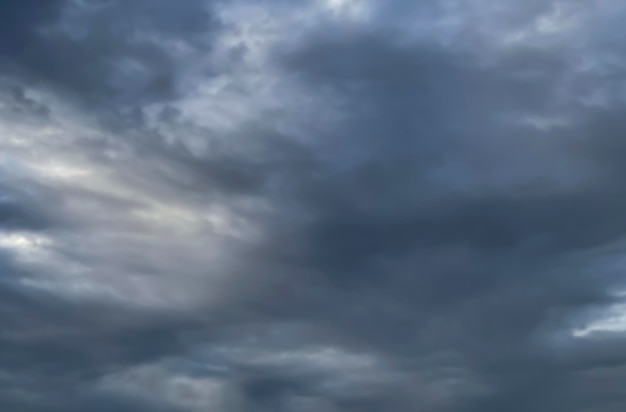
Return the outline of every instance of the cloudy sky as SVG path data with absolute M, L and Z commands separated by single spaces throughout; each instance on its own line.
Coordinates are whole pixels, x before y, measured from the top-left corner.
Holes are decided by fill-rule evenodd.
M 548 412 L 615 412 L 626 410 L 626 67 L 626 3 L 615 0 L 0 0 L 0 409 L 15 412 Z

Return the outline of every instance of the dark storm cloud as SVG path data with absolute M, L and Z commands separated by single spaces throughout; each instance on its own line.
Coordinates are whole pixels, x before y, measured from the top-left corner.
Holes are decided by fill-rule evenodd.
M 62 0 L 56 0 L 48 1 L 43 3 L 36 0 L 29 0 L 21 2 L 3 1 L 0 5 L 2 12 L 2 40 L 6 54 L 19 54 L 37 34 L 37 31 L 42 24 L 46 24 L 57 19 L 60 15 L 61 9 L 66 2 Z
M 180 71 L 186 68 L 172 50 L 177 47 L 208 50 L 213 32 L 219 25 L 210 12 L 206 3 L 199 1 L 190 1 L 174 7 L 170 2 L 134 0 L 129 2 L 111 1 L 75 1 L 54 0 L 46 2 L 32 1 L 20 2 L 2 1 L 2 26 L 0 38 L 3 71 L 31 82 L 39 83 L 87 103 L 103 104 L 114 111 L 123 106 L 174 96 L 177 92 Z M 165 42 L 180 42 L 176 47 Z
M 170 412 L 180 412 L 176 407 L 169 407 L 154 403 L 146 399 L 136 399 L 121 396 L 117 398 L 110 396 L 103 396 L 98 394 L 82 396 L 78 396 L 61 388 L 55 388 L 58 392 L 50 390 L 45 398 L 26 399 L 18 393 L 9 395 L 3 405 L 8 408 L 17 412 L 35 412 L 44 410 L 54 412 L 78 412 L 87 410 L 94 411 L 106 411 L 115 410 L 123 412 L 142 412 L 147 411 Z
M 624 104 L 613 90 L 622 83 L 622 49 L 594 34 L 598 20 L 549 38 L 542 30 L 560 32 L 556 2 L 506 2 L 494 9 L 478 0 L 456 9 L 438 0 L 418 5 L 400 0 L 372 6 L 368 18 L 346 17 L 350 2 L 334 2 L 334 12 L 309 25 L 280 25 L 280 18 L 296 14 L 297 6 L 236 2 L 240 27 L 221 40 L 246 53 L 205 88 L 195 55 L 210 51 L 225 27 L 206 2 L 128 1 L 81 2 L 0 2 L 0 41 L 3 72 L 13 80 L 3 93 L 0 188 L 0 406 L 18 411 L 142 410 L 239 412 L 256 411 L 553 411 L 610 412 L 626 405 L 623 334 L 571 336 L 621 299 L 612 292 L 624 283 L 622 275 L 605 274 L 609 257 L 619 257 L 626 227 L 623 158 Z M 174 97 L 180 83 L 196 81 L 199 91 L 187 106 L 158 108 L 156 115 L 145 105 Z M 432 36 L 416 37 L 404 16 L 423 17 L 457 22 L 428 26 Z M 32 92 L 41 88 L 76 111 L 67 116 Z M 256 29 L 277 43 L 261 58 L 250 33 Z M 260 105 L 264 85 L 277 84 L 279 107 Z M 295 29 L 298 35 L 271 37 L 275 27 Z M 459 30 L 452 42 L 437 41 L 452 26 Z M 274 27 L 259 9 L 278 12 Z M 224 127 L 212 109 L 233 120 Z M 597 63 L 580 70 L 581 56 Z M 190 52 L 175 56 L 175 43 Z M 565 2 L 576 11 L 583 10 L 578 2 Z M 476 21 L 497 18 L 484 28 Z M 580 30 L 592 40 L 579 42 Z M 92 125 L 95 107 L 100 124 Z
M 11 199 L 10 194 L 8 197 L 6 194 L 0 203 L 0 223 L 5 227 L 36 228 L 40 227 L 46 223 L 46 218 L 36 211 L 28 210 L 33 205 L 25 204 L 21 204 Z M 3 192 L 7 193 L 6 188 L 3 188 Z
M 133 411 L 154 410 L 174 411 L 178 409 L 147 399 L 128 397 L 122 395 L 94 392 L 86 384 L 118 369 L 151 361 L 172 354 L 179 354 L 183 348 L 177 341 L 182 330 L 194 330 L 189 324 L 174 319 L 170 322 L 165 319 L 168 315 L 153 319 L 149 316 L 129 312 L 113 307 L 81 305 L 43 293 L 34 292 L 19 284 L 20 279 L 27 278 L 28 274 L 9 264 L 2 264 L 0 318 L 3 324 L 3 334 L 0 343 L 3 385 L 0 394 L 0 405 L 19 411 L 51 411 L 116 409 Z
M 578 396 L 569 386 L 578 372 L 551 360 L 555 353 L 542 353 L 534 341 L 551 317 L 612 301 L 605 293 L 607 285 L 576 273 L 576 269 L 545 269 L 572 252 L 598 247 L 622 238 L 625 226 L 621 214 L 624 204 L 619 139 L 609 137 L 624 130 L 620 120 L 609 115 L 624 108 L 594 111 L 568 107 L 577 118 L 573 125 L 553 132 L 559 152 L 569 154 L 564 162 L 565 173 L 576 177 L 583 163 L 592 179 L 566 188 L 551 180 L 554 174 L 533 177 L 531 167 L 545 168 L 533 155 L 544 156 L 542 152 L 497 152 L 506 162 L 487 170 L 486 177 L 505 171 L 530 176 L 525 186 L 482 184 L 477 190 L 441 195 L 428 180 L 441 168 L 452 162 L 478 163 L 493 160 L 482 156 L 502 133 L 525 140 L 549 138 L 544 132 L 512 123 L 499 124 L 500 116 L 516 116 L 565 110 L 555 101 L 558 84 L 567 74 L 566 57 L 522 50 L 511 52 L 494 66 L 480 68 L 470 53 L 423 49 L 419 44 L 398 46 L 392 36 L 363 32 L 345 40 L 332 32 L 299 45 L 285 59 L 288 68 L 309 80 L 312 90 L 328 90 L 339 99 L 346 99 L 348 126 L 336 134 L 347 137 L 353 151 L 372 155 L 350 171 L 331 176 L 307 201 L 321 202 L 321 214 L 310 227 L 311 260 L 333 282 L 348 278 L 349 291 L 342 298 L 361 306 L 361 314 L 347 315 L 347 304 L 339 303 L 324 322 L 338 322 L 338 330 L 348 330 L 385 350 L 419 356 L 443 346 L 468 358 L 474 370 L 484 374 L 496 387 L 497 394 L 478 402 L 476 410 L 570 410 Z M 516 77 L 516 71 L 535 71 L 533 77 Z M 442 331 L 428 326 L 432 319 L 440 319 Z M 385 300 L 399 311 L 383 311 Z M 612 402 L 623 402 L 624 395 L 612 394 Z M 575 148 L 583 139 L 585 151 Z

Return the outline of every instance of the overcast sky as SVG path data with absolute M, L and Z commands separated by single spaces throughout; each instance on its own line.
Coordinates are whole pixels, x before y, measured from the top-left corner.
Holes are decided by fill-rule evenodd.
M 0 410 L 15 412 L 616 412 L 626 410 L 626 32 L 626 2 L 609 0 L 0 0 Z

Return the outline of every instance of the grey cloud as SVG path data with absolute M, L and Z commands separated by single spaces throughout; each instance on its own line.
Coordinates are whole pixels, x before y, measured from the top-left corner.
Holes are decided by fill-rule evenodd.
M 29 42 L 6 49 L 4 71 L 20 86 L 5 88 L 3 124 L 17 137 L 0 142 L 10 162 L 37 167 L 41 150 L 66 167 L 55 180 L 32 167 L 0 179 L 0 234 L 8 235 L 0 255 L 0 320 L 6 326 L 0 336 L 0 380 L 10 390 L 0 391 L 0 405 L 19 411 L 104 409 L 194 411 L 213 405 L 219 412 L 328 410 L 333 411 L 613 411 L 625 405 L 623 331 L 573 338 L 572 330 L 597 320 L 597 313 L 624 300 L 612 292 L 623 285 L 623 276 L 604 274 L 610 257 L 620 256 L 624 230 L 621 97 L 605 89 L 623 82 L 611 66 L 581 70 L 576 55 L 594 60 L 607 53 L 619 62 L 622 50 L 598 39 L 581 46 L 576 25 L 555 37 L 533 37 L 534 19 L 554 10 L 554 2 L 505 2 L 496 10 L 477 0 L 458 10 L 434 0 L 416 12 L 410 2 L 394 1 L 372 7 L 369 19 L 345 22 L 334 14 L 300 27 L 298 35 L 271 37 L 283 18 L 296 17 L 297 5 L 240 3 L 222 4 L 246 29 L 225 28 L 212 5 L 194 1 L 182 5 L 137 0 L 130 2 L 47 3 L 49 8 L 36 8 L 34 2 L 4 5 L 12 22 L 0 29 L 3 38 L 19 35 Z M 165 44 L 179 42 L 196 51 L 212 50 L 214 37 L 246 34 L 259 29 L 258 43 L 244 35 L 232 44 L 249 50 L 222 73 L 190 78 L 182 66 L 200 64 L 193 58 L 179 62 Z M 418 39 L 401 22 L 414 13 L 460 20 L 467 27 L 482 15 L 503 17 L 481 33 L 483 43 L 468 41 L 468 32 L 444 45 L 435 39 L 451 26 L 428 26 L 433 33 Z M 237 116 L 226 127 L 201 123 L 221 97 Z M 176 86 L 179 82 L 205 82 L 203 106 Z M 74 110 L 70 115 L 30 93 L 41 88 Z M 519 44 L 500 42 L 501 31 L 529 31 Z M 146 69 L 139 83 L 121 67 L 131 60 Z M 268 108 L 259 104 L 265 84 L 279 84 Z M 275 41 L 265 57 L 254 60 L 262 41 Z M 36 132 L 53 130 L 58 140 L 47 142 Z M 592 92 L 602 95 L 594 107 L 587 96 Z M 65 400 L 51 389 L 78 394 Z M 167 100 L 170 106 L 153 108 L 146 104 Z M 36 234 L 49 241 L 39 244 L 28 239 Z M 222 84 L 237 83 L 238 95 Z M 256 19 L 263 9 L 276 16 Z M 92 104 L 76 107 L 76 98 Z M 582 11 L 577 1 L 566 5 Z
M 37 228 L 43 226 L 47 223 L 46 218 L 35 211 L 29 211 L 27 205 L 21 205 L 12 200 L 7 195 L 0 205 L 0 221 L 4 227 Z
M 522 116 L 533 113 L 567 110 L 556 101 L 556 89 L 569 68 L 559 56 L 546 58 L 524 50 L 496 65 L 479 71 L 470 54 L 424 51 L 419 45 L 399 47 L 367 32 L 348 40 L 323 35 L 286 56 L 287 68 L 305 76 L 314 90 L 327 90 L 350 103 L 344 105 L 348 119 L 359 119 L 336 134 L 350 136 L 349 143 L 372 151 L 370 164 L 330 177 L 325 188 L 313 191 L 323 211 L 311 226 L 311 265 L 317 265 L 334 281 L 344 278 L 353 293 L 346 293 L 344 301 L 360 302 L 366 289 L 372 294 L 359 315 L 345 316 L 348 305 L 341 303 L 325 322 L 337 322 L 340 330 L 370 329 L 364 337 L 399 351 L 403 345 L 413 349 L 435 338 L 435 346 L 451 344 L 451 350 L 465 354 L 479 371 L 492 376 L 499 394 L 478 403 L 477 410 L 509 408 L 516 404 L 516 410 L 568 409 L 568 399 L 575 396 L 568 385 L 575 372 L 561 365 L 550 366 L 549 354 L 535 353 L 533 338 L 553 312 L 582 310 L 585 306 L 612 302 L 603 292 L 608 286 L 565 270 L 552 273 L 541 268 L 549 262 L 558 262 L 565 254 L 600 246 L 622 238 L 623 228 L 618 217 L 624 201 L 617 163 L 605 157 L 609 152 L 619 158 L 619 145 L 601 154 L 592 148 L 611 134 L 596 126 L 607 122 L 603 111 L 580 118 L 576 109 L 572 127 L 554 132 L 560 153 L 567 153 L 565 166 L 584 164 L 592 178 L 567 189 L 546 179 L 551 174 L 534 178 L 529 164 L 546 167 L 529 153 L 504 151 L 497 154 L 512 162 L 496 166 L 493 174 L 519 166 L 518 175 L 529 174 L 527 186 L 497 186 L 484 182 L 475 191 L 441 196 L 428 181 L 447 162 L 478 162 L 500 133 L 526 140 L 542 138 L 544 133 L 510 123 L 500 126 L 498 116 Z M 424 328 L 423 319 L 437 319 L 441 310 L 444 314 L 440 321 L 451 325 L 453 334 Z M 538 75 L 517 80 L 511 70 L 534 70 Z M 372 303 L 386 301 L 399 311 L 386 313 Z M 576 149 L 581 139 L 589 143 L 584 152 Z M 456 258 L 457 247 L 466 247 L 468 251 Z M 400 263 L 405 259 L 410 262 L 406 273 Z M 581 168 L 570 166 L 573 177 Z M 622 130 L 618 122 L 610 131 Z
M 167 41 L 178 41 L 192 49 L 208 50 L 213 32 L 219 25 L 204 2 L 193 1 L 174 7 L 168 2 L 133 1 L 129 2 L 105 1 L 55 1 L 42 5 L 35 1 L 19 2 L 3 2 L 3 38 L 5 43 L 3 68 L 5 72 L 54 89 L 77 99 L 81 104 L 94 103 L 114 112 L 123 106 L 175 96 L 178 91 L 179 73 L 184 67 L 179 66 L 170 46 L 161 43 Z

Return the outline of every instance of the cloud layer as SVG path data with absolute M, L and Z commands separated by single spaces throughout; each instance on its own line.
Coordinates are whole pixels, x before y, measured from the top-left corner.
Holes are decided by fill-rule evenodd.
M 120 0 L 0 1 L 0 323 L 0 407 L 17 412 L 106 411 L 220 412 L 495 411 L 614 412 L 626 407 L 625 280 L 622 270 L 626 223 L 624 94 L 626 53 L 621 41 L 626 7 L 613 0 L 500 1 L 310 0 L 299 2 Z

